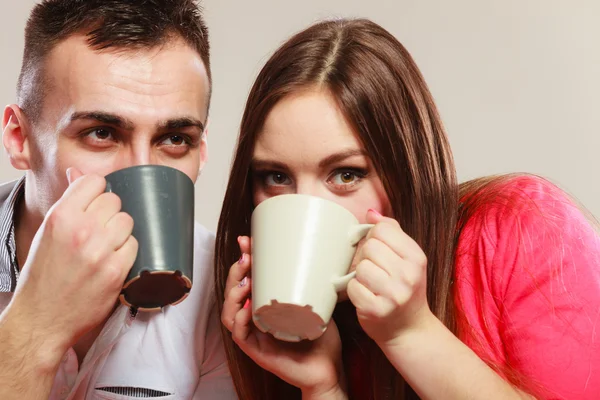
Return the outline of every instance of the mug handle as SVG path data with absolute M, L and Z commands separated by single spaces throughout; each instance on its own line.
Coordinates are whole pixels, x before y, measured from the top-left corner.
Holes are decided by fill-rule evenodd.
M 349 232 L 349 236 L 351 243 L 353 246 L 357 245 L 359 241 L 367 235 L 371 228 L 372 228 L 376 225 L 373 224 L 358 224 L 360 225 L 353 226 Z
M 352 227 L 349 233 L 349 236 L 351 243 L 353 246 L 357 245 L 360 240 L 366 236 L 372 227 L 374 227 L 374 224 L 360 224 Z M 354 271 L 350 273 L 338 278 L 334 278 L 332 282 L 336 291 L 339 292 L 345 290 L 350 280 L 354 278 L 357 272 Z

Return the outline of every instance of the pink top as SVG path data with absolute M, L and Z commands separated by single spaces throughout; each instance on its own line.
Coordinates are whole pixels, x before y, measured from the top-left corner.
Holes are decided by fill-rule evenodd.
M 459 240 L 456 263 L 455 287 L 459 332 L 459 337 L 484 360 L 510 381 L 543 399 L 600 399 L 600 236 L 579 209 L 558 189 L 543 179 L 531 176 L 520 176 L 502 183 L 497 195 L 483 205 L 468 221 Z

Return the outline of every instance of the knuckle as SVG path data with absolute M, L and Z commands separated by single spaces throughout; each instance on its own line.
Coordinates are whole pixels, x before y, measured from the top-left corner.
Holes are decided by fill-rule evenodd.
M 129 240 L 131 244 L 132 250 L 135 253 L 137 253 L 139 247 L 139 243 L 135 237 L 131 236 L 130 236 Z
M 224 314 L 221 314 L 221 322 L 229 331 L 230 329 L 230 323 L 228 319 L 226 318 Z
M 85 261 L 88 266 L 98 266 L 105 257 L 105 256 L 102 252 L 98 251 L 95 251 L 91 252 L 87 252 L 85 255 Z
M 365 260 L 360 261 L 357 265 L 355 270 L 357 278 L 359 277 L 363 277 L 368 272 L 370 265 L 370 261 L 365 259 Z
M 66 220 L 65 218 L 67 215 L 64 210 L 64 207 L 59 205 L 52 208 L 49 212 L 46 218 L 46 223 L 49 229 L 54 230 L 63 226 L 64 226 Z
M 351 279 L 348 283 L 346 289 L 346 291 L 350 297 L 355 291 L 356 289 L 356 286 L 358 283 L 357 279 Z
M 400 224 L 398 220 L 394 218 L 390 218 L 386 221 L 388 221 L 388 225 L 394 228 L 400 228 Z
M 76 226 L 73 230 L 71 234 L 71 240 L 73 248 L 79 249 L 83 247 L 88 241 L 92 234 L 92 229 L 88 224 L 82 223 Z
M 238 324 L 239 326 L 243 326 L 245 323 L 245 317 L 243 313 L 241 310 L 237 312 L 236 313 L 234 319 L 234 324 Z
M 360 276 L 362 276 L 364 272 L 364 265 L 365 261 L 363 260 L 356 264 L 355 271 L 357 280 Z
M 116 250 L 113 254 L 114 254 L 115 262 L 120 269 L 130 268 L 134 261 L 137 255 L 138 247 L 137 241 L 131 235 L 120 249 Z
M 390 303 L 387 303 L 383 306 L 379 307 L 376 311 L 378 319 L 379 319 L 383 320 L 388 318 L 392 312 L 392 310 L 396 308 L 397 307 L 390 307 Z
M 132 227 L 134 226 L 134 220 L 130 214 L 123 212 L 121 212 L 122 215 L 124 219 L 124 223 L 129 227 L 129 226 Z
M 371 232 L 370 239 L 375 238 L 382 238 L 385 233 L 387 229 L 386 224 L 381 223 L 377 223 L 371 230 Z
M 417 254 L 416 258 L 418 265 L 422 266 L 426 266 L 428 262 L 427 255 L 422 251 Z
M 128 214 L 124 212 L 120 212 L 115 216 L 116 220 L 115 229 L 118 230 L 130 230 L 133 228 L 134 222 L 133 218 Z
M 133 264 L 137 255 L 137 254 L 139 247 L 138 241 L 132 236 L 130 236 L 125 245 L 125 251 L 123 256 L 129 263 Z
M 109 287 L 120 287 L 123 283 L 123 263 L 113 262 L 105 264 L 105 270 L 105 281 Z
M 416 274 L 412 273 L 404 273 L 401 277 L 401 282 L 402 286 L 403 286 L 411 291 L 412 291 L 417 287 L 419 280 L 419 276 Z
M 376 301 L 369 301 L 362 305 L 361 309 L 361 313 L 364 318 L 371 321 L 371 323 L 375 323 L 375 324 L 379 323 L 381 318 L 380 313 L 378 308 L 380 303 Z
M 377 305 L 372 303 L 368 303 L 368 304 L 363 305 L 361 312 L 365 316 L 370 319 L 376 319 L 379 317 L 378 314 L 379 313 Z
M 400 307 L 406 304 L 410 298 L 410 296 L 407 291 L 397 291 L 391 299 L 392 302 L 394 307 Z

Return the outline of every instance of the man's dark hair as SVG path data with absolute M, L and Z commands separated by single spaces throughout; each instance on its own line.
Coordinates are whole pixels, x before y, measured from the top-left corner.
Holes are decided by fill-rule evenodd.
M 86 35 L 90 48 L 98 51 L 108 49 L 124 50 L 146 48 L 159 46 L 176 37 L 182 38 L 189 46 L 197 51 L 205 66 L 210 82 L 209 42 L 207 29 L 197 0 L 44 0 L 32 9 L 25 31 L 25 41 L 23 61 L 17 87 L 18 104 L 33 122 L 39 117 L 45 93 L 48 89 L 48 78 L 44 77 L 43 62 L 48 53 L 60 42 L 75 34 Z

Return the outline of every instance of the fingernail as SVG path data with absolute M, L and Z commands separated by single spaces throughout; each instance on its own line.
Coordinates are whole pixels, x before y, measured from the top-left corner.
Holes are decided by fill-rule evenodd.
M 66 171 L 67 178 L 69 183 L 71 182 L 71 168 L 68 168 Z
M 240 263 L 240 265 L 244 263 L 245 261 L 245 253 L 243 253 L 240 258 L 238 262 L 239 265 Z
M 249 307 L 250 303 L 250 299 L 247 299 L 243 307 L 245 309 L 247 309 Z
M 240 281 L 239 286 L 240 288 L 246 286 L 248 281 L 248 279 L 249 278 L 245 277 L 241 280 L 243 281 Z
M 382 216 L 382 214 L 376 210 L 374 209 L 369 209 L 369 212 L 371 212 L 378 216 Z

